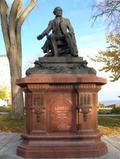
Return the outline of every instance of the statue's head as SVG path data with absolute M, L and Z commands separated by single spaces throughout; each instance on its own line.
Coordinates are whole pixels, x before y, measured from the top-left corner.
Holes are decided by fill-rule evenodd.
M 58 16 L 62 16 L 62 13 L 63 11 L 61 7 L 56 7 L 53 12 L 54 14 L 54 15 Z

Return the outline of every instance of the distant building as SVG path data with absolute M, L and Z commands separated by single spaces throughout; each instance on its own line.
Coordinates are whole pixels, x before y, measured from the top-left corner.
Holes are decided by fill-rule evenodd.
M 111 108 L 116 107 L 114 108 L 119 107 L 120 107 L 120 100 L 110 100 L 108 101 L 103 101 L 100 103 L 101 105 L 102 106 Z
M 9 63 L 6 55 L 0 55 L 0 86 L 5 86 L 9 88 L 10 88 L 10 76 Z

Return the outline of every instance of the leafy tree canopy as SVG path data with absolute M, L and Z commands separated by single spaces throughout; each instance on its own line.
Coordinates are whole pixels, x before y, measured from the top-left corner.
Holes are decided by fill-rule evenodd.
M 107 40 L 108 46 L 106 50 L 104 51 L 99 51 L 99 54 L 93 58 L 91 59 L 95 61 L 95 62 L 99 62 L 103 63 L 103 66 L 101 70 L 99 71 L 104 71 L 106 72 L 111 71 L 112 75 L 113 76 L 110 76 L 112 81 L 116 81 L 116 80 L 120 79 L 120 35 L 111 34 L 107 36 Z

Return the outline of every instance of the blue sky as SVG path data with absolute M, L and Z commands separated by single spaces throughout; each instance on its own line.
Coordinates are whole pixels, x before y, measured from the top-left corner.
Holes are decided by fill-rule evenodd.
M 61 6 L 63 9 L 63 16 L 70 19 L 71 22 L 74 28 L 78 47 L 79 51 L 79 56 L 83 56 L 89 63 L 89 66 L 93 66 L 98 70 L 101 66 L 100 64 L 96 64 L 90 61 L 87 56 L 94 56 L 100 50 L 105 48 L 106 44 L 105 33 L 106 35 L 106 25 L 102 20 L 98 20 L 92 27 L 92 22 L 91 18 L 93 13 L 92 6 L 96 1 L 97 0 L 38 0 L 38 4 L 37 5 L 25 21 L 22 27 L 22 39 L 23 61 L 23 70 L 25 70 L 32 65 L 32 64 L 38 57 L 43 56 L 42 52 L 41 47 L 44 43 L 45 39 L 41 41 L 36 41 L 36 36 L 42 32 L 47 26 L 49 21 L 54 18 L 53 11 L 53 9 L 57 6 Z M 114 83 L 107 82 L 109 83 L 107 85 L 103 87 L 102 91 L 100 93 L 100 100 L 103 100 L 116 99 L 119 94 L 120 96 L 119 85 L 119 81 L 118 81 Z M 1 31 L 1 27 L 0 30 L 0 54 L 4 54 L 5 52 L 4 44 Z M 109 80 L 108 75 L 109 77 L 110 73 L 98 72 L 98 76 L 101 76 L 107 78 L 109 82 Z M 31 0 L 24 0 L 24 5 L 28 5 L 26 4 Z M 12 0 L 7 0 L 8 3 L 11 4 Z M 109 92 L 109 97 L 108 95 Z

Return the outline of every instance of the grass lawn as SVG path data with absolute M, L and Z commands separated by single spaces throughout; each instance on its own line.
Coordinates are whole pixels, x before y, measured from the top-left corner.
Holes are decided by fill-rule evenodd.
M 119 135 L 120 137 L 120 118 L 115 118 L 105 117 L 101 117 L 97 120 L 99 121 L 99 125 L 98 127 L 104 135 L 110 135 L 114 136 L 115 135 Z M 23 131 L 25 126 L 24 127 L 25 123 L 25 119 L 19 119 L 15 120 L 11 119 L 6 115 L 0 115 L 0 129 L 1 131 L 12 132 L 21 132 Z
M 101 131 L 104 135 L 108 135 L 115 136 L 113 135 L 117 136 L 116 135 L 120 136 L 120 118 L 116 118 L 106 117 L 100 117 L 98 120 L 99 124 L 98 128 L 100 129 L 98 130 L 102 130 Z
M 10 119 L 9 116 L 5 115 L 0 115 L 0 131 L 13 132 L 22 132 L 23 131 L 25 126 L 24 127 L 25 123 L 25 119 L 21 119 L 13 120 L 15 119 Z

